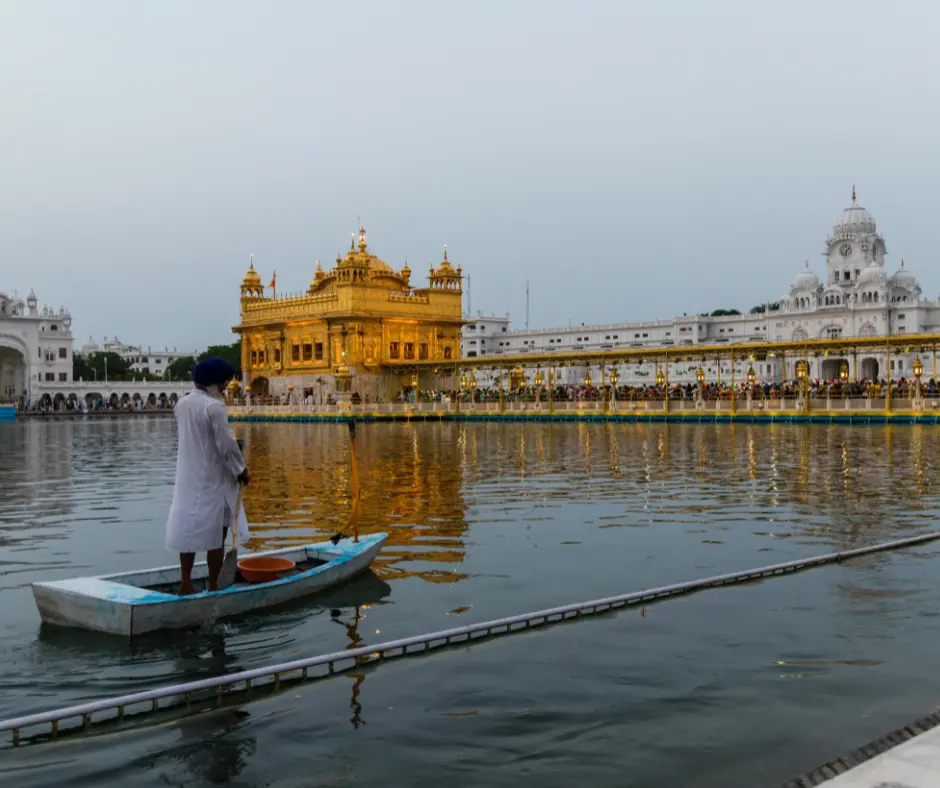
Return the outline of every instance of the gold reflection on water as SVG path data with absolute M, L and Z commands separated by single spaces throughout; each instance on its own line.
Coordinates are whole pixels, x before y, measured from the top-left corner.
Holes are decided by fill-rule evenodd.
M 361 533 L 386 531 L 391 535 L 375 566 L 383 579 L 413 577 L 450 584 L 463 579 L 471 505 L 474 520 L 511 524 L 519 518 L 520 499 L 529 507 L 554 499 L 560 507 L 612 501 L 619 511 L 604 514 L 604 528 L 616 523 L 635 525 L 670 524 L 681 512 L 696 511 L 703 527 L 730 512 L 743 524 L 769 522 L 754 529 L 783 537 L 833 538 L 838 548 L 895 538 L 899 529 L 931 526 L 933 470 L 940 445 L 940 432 L 917 426 L 861 427 L 806 425 L 543 424 L 486 422 L 465 424 L 363 424 L 357 441 L 362 493 Z M 346 428 L 340 424 L 236 424 L 240 437 L 244 437 L 252 479 L 245 500 L 253 535 L 250 549 L 302 544 L 344 529 L 351 509 Z

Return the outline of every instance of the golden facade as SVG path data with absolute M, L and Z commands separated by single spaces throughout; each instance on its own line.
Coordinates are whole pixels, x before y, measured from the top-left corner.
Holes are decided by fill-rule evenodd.
M 241 284 L 241 323 L 232 329 L 241 336 L 243 386 L 259 395 L 282 394 L 291 386 L 302 396 L 322 397 L 332 392 L 388 399 L 412 384 L 417 362 L 458 360 L 460 356 L 460 331 L 462 323 L 462 270 L 448 262 L 446 246 L 441 264 L 430 269 L 428 288 L 413 289 L 407 264 L 398 272 L 367 249 L 365 230 L 360 227 L 358 249 L 354 239 L 345 257 L 337 256 L 334 268 L 326 273 L 319 262 L 313 279 L 304 295 L 286 298 L 266 297 L 262 281 L 252 263 Z

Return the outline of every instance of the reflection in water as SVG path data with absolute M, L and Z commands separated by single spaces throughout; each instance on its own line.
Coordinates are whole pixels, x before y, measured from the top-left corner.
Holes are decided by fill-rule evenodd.
M 933 484 L 940 431 L 923 425 L 893 427 L 679 424 L 362 424 L 357 437 L 363 499 L 361 528 L 392 536 L 370 575 L 311 599 L 199 628 L 129 640 L 40 626 L 26 582 L 165 564 L 163 529 L 174 481 L 175 425 L 170 419 L 0 424 L 0 693 L 9 716 L 451 627 L 461 623 L 876 542 L 933 528 L 938 507 Z M 865 557 L 850 563 L 483 647 L 446 658 L 406 661 L 401 669 L 355 670 L 314 688 L 318 704 L 293 704 L 287 692 L 257 699 L 242 710 L 206 714 L 148 731 L 146 757 L 128 752 L 130 735 L 81 740 L 82 755 L 61 768 L 93 770 L 99 763 L 112 763 L 105 781 L 71 775 L 51 780 L 54 758 L 20 772 L 27 784 L 307 784 L 309 760 L 341 757 L 353 785 L 447 775 L 455 784 L 522 784 L 523 767 L 562 781 L 584 780 L 584 769 L 623 769 L 623 741 L 643 747 L 660 772 L 684 763 L 685 776 L 668 784 L 691 784 L 689 758 L 761 750 L 753 719 L 737 726 L 745 709 L 761 709 L 793 732 L 821 705 L 850 704 L 877 691 L 911 704 L 911 680 L 937 647 L 931 563 L 938 548 Z M 253 479 L 246 502 L 257 548 L 299 544 L 343 530 L 350 514 L 347 430 L 343 424 L 235 424 L 246 441 Z M 461 749 L 471 732 L 480 757 L 472 762 L 499 765 L 487 775 L 472 772 Z M 779 675 L 815 677 L 778 691 Z M 560 752 L 562 760 L 527 759 L 527 752 Z M 682 758 L 675 758 L 675 740 L 691 743 Z M 774 780 L 729 780 L 730 784 L 773 784 Z M 878 681 L 857 675 L 877 665 Z

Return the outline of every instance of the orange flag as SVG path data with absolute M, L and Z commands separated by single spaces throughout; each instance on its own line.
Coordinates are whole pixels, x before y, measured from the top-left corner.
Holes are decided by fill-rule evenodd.
M 268 287 L 272 289 L 273 298 L 276 298 L 276 270 L 273 274 L 272 279 Z

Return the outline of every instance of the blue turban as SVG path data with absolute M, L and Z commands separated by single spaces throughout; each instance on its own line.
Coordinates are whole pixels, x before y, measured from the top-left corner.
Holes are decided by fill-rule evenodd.
M 237 376 L 236 371 L 226 362 L 220 358 L 209 358 L 197 364 L 193 371 L 193 379 L 194 383 L 204 386 L 217 385 L 225 384 L 229 381 Z

